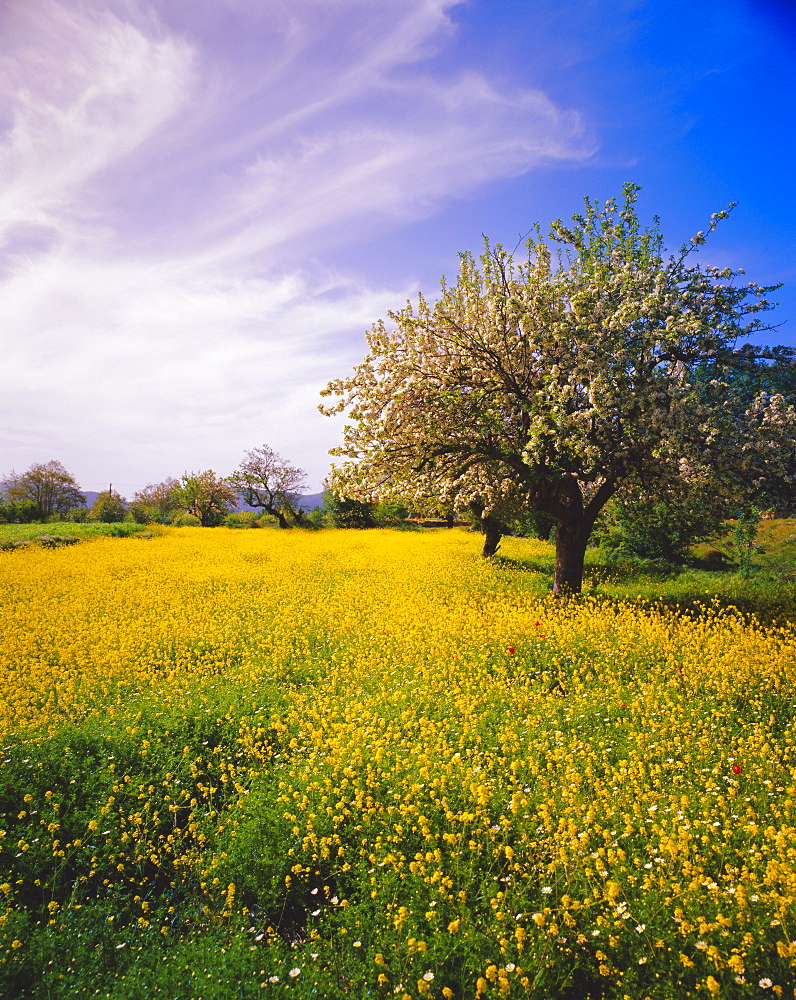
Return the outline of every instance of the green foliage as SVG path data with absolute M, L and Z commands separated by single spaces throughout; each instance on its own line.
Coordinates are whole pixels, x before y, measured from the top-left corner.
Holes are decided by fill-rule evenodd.
M 66 514 L 64 520 L 70 523 L 86 523 L 89 519 L 89 508 L 83 506 L 81 507 L 75 507 L 69 510 Z
M 533 510 L 527 510 L 517 515 L 506 528 L 506 533 L 520 537 L 532 537 L 544 541 L 550 540 L 555 528 L 555 519 L 544 512 Z
M 754 508 L 748 508 L 741 511 L 736 521 L 733 533 L 733 538 L 738 558 L 738 570 L 741 577 L 745 579 L 749 578 L 754 571 L 754 556 L 757 551 L 757 535 L 760 522 L 760 512 Z
M 150 484 L 134 494 L 130 509 L 133 519 L 140 523 L 170 523 L 170 517 L 179 507 L 175 494 L 178 483 L 175 479 L 169 477 L 162 482 L 155 484 Z
M 115 523 L 124 521 L 126 513 L 126 500 L 113 490 L 107 490 L 99 493 L 88 514 L 90 520 L 106 523 Z
M 224 525 L 229 528 L 238 529 L 260 528 L 259 515 L 253 511 L 242 511 L 228 514 L 224 521 Z
M 32 500 L 18 500 L 5 503 L 0 503 L 0 524 L 15 524 L 30 523 L 36 520 L 38 511 L 37 504 Z
M 732 509 L 729 504 L 704 490 L 671 489 L 659 496 L 647 495 L 638 490 L 614 499 L 604 509 L 597 531 L 601 546 L 608 552 L 619 558 L 628 554 L 648 559 L 659 559 L 673 563 L 685 561 L 693 544 L 723 534 L 725 519 L 731 515 Z
M 369 501 L 358 500 L 342 496 L 328 489 L 324 494 L 323 510 L 330 526 L 341 528 L 356 529 L 363 529 L 375 527 L 376 523 L 374 516 L 374 504 Z
M 313 530 L 318 530 L 324 528 L 333 526 L 323 506 L 318 506 L 307 513 L 304 517 L 303 527 Z
M 393 527 L 402 525 L 409 513 L 409 508 L 404 502 L 387 500 L 375 504 L 372 509 L 371 516 L 376 526 L 381 527 Z
M 186 511 L 182 511 L 172 515 L 170 522 L 172 525 L 186 527 L 201 526 L 200 518 L 195 515 Z
M 135 501 L 129 504 L 127 512 L 129 516 L 135 523 L 145 525 L 143 524 L 154 523 L 160 520 L 159 513 L 156 508 Z

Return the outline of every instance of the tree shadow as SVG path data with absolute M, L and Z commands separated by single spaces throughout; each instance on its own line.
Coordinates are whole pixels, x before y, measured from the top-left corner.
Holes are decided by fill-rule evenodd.
M 498 552 L 491 558 L 492 564 L 499 568 L 510 571 L 541 575 L 552 579 L 554 572 L 554 562 L 552 558 L 545 560 L 522 558 L 516 558 L 502 555 Z
M 643 608 L 655 608 L 692 618 L 703 617 L 709 609 L 714 614 L 737 612 L 745 620 L 767 626 L 796 622 L 796 592 L 790 565 L 774 576 L 768 568 L 762 568 L 748 581 L 741 580 L 733 571 L 733 564 L 709 554 L 680 565 L 655 561 L 632 561 L 610 564 L 586 561 L 583 593 L 567 599 L 612 604 L 621 603 Z M 492 557 L 493 563 L 500 571 L 538 576 L 539 596 L 552 598 L 553 558 L 517 558 L 498 554 Z M 700 576 L 688 579 L 695 572 Z

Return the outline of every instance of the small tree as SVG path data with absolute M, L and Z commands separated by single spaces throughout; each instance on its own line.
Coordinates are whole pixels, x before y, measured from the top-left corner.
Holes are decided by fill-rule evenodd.
M 339 495 L 333 491 L 326 489 L 324 493 L 323 508 L 327 521 L 333 526 L 338 528 L 357 529 L 374 528 L 376 524 L 374 513 L 375 503 L 365 500 L 359 500 Z
M 679 482 L 737 495 L 776 466 L 784 478 L 793 479 L 796 412 L 780 395 L 757 394 L 742 413 L 726 399 L 730 373 L 771 355 L 749 345 L 737 349 L 738 338 L 768 329 L 756 315 L 772 306 L 765 296 L 772 288 L 735 284 L 737 272 L 693 265 L 690 257 L 707 239 L 702 231 L 667 260 L 657 223 L 643 230 L 635 210 L 638 186 L 625 185 L 623 205 L 610 200 L 602 209 L 586 198 L 586 210 L 568 226 L 558 220 L 548 237 L 561 248 L 556 263 L 538 228 L 524 259 L 488 243 L 479 262 L 464 252 L 457 282 L 442 282 L 440 298 L 390 313 L 393 328 L 377 322 L 368 337 L 370 352 L 350 377 L 329 383 L 323 394 L 340 397 L 325 413 L 350 412 L 342 446 L 332 452 L 348 460 L 333 471 L 331 487 L 340 494 L 365 501 L 400 496 L 470 507 L 479 519 L 486 537 L 484 555 L 495 552 L 503 526 L 529 508 L 555 522 L 555 594 L 581 590 L 586 545 L 597 517 L 612 496 L 634 486 L 656 494 Z M 711 364 L 714 377 L 697 385 L 696 367 Z M 711 217 L 711 232 L 728 211 Z
M 134 494 L 130 507 L 130 511 L 134 519 L 139 523 L 146 523 L 152 521 L 167 522 L 171 513 L 180 508 L 174 493 L 179 483 L 175 478 L 167 477 L 162 483 L 150 484 Z
M 99 493 L 88 514 L 90 520 L 105 523 L 115 523 L 124 521 L 126 511 L 126 500 L 111 489 Z
M 302 492 L 306 490 L 306 475 L 304 471 L 289 464 L 267 445 L 245 452 L 244 460 L 229 481 L 247 506 L 261 508 L 276 518 L 281 529 L 290 528 L 292 523 L 302 523 L 303 514 L 299 505 Z
M 229 511 L 237 506 L 235 490 L 225 480 L 217 477 L 212 469 L 199 473 L 185 473 L 174 489 L 174 496 L 179 508 L 198 519 L 202 527 L 221 525 Z
M 64 518 L 72 508 L 85 506 L 86 501 L 75 480 L 59 461 L 51 461 L 46 463 L 32 465 L 26 472 L 19 474 L 12 472 L 5 477 L 5 498 L 7 502 L 28 501 L 35 504 L 36 520 L 44 521 L 56 515 Z

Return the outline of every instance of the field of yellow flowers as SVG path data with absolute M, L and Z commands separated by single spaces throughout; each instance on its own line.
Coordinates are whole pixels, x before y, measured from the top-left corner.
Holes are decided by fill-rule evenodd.
M 540 596 L 531 567 L 542 542 L 506 538 L 500 560 L 481 561 L 477 536 L 465 532 L 241 531 L 173 527 L 143 538 L 101 539 L 65 548 L 0 552 L 0 995 L 9 997 L 213 1000 L 260 997 L 329 998 L 622 1000 L 796 996 L 796 631 L 792 624 L 761 624 L 714 601 L 685 614 L 648 602 L 592 596 L 566 602 Z

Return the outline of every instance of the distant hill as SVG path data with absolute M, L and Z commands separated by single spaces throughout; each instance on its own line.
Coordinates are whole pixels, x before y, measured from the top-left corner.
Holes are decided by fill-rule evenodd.
M 302 510 L 309 512 L 317 508 L 322 506 L 324 497 L 323 492 L 301 496 L 301 506 Z
M 322 505 L 323 501 L 323 493 L 321 492 L 302 496 L 299 506 L 304 512 L 308 513 Z M 239 510 L 247 511 L 261 509 L 247 506 L 248 505 L 240 505 Z

